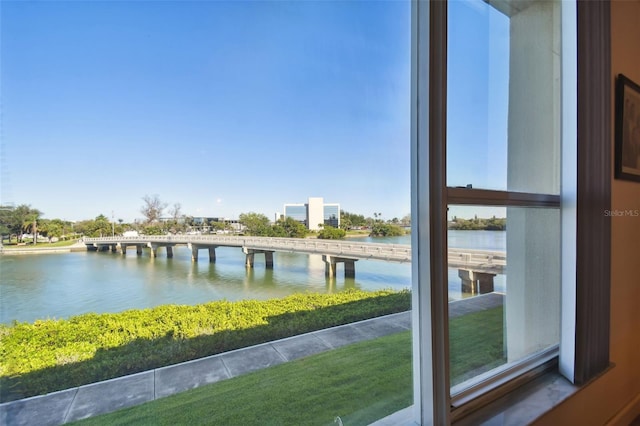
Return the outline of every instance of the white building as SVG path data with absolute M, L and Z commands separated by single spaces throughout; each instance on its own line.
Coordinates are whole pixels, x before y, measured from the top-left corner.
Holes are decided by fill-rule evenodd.
M 321 225 L 326 225 L 338 228 L 340 224 L 340 205 L 336 203 L 324 203 L 323 197 L 309 197 L 307 204 L 284 204 L 284 217 L 290 217 L 304 224 L 310 230 L 317 230 L 321 229 Z

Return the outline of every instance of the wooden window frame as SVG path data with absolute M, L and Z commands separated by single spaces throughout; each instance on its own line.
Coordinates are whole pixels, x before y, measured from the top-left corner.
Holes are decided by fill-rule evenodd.
M 547 359 L 530 364 L 526 374 L 504 375 L 504 381 L 488 392 L 478 391 L 468 392 L 461 401 L 460 415 L 498 398 L 559 363 L 560 372 L 573 383 L 582 385 L 609 367 L 610 278 L 611 223 L 603 212 L 611 207 L 611 130 L 610 1 L 594 2 L 586 0 L 563 2 L 563 31 L 575 31 L 576 46 L 563 46 L 562 125 L 562 189 L 560 195 L 538 194 L 446 187 L 446 93 L 447 9 L 447 2 L 414 0 L 412 4 L 412 78 L 411 144 L 412 214 L 414 220 L 412 273 L 413 291 L 414 402 L 412 424 L 450 424 L 452 418 L 449 376 L 449 355 L 448 320 L 448 295 L 445 286 L 432 284 L 446 282 L 447 218 L 446 210 L 449 204 L 464 204 L 560 208 L 562 228 L 562 295 L 561 340 L 558 358 L 552 351 L 545 353 Z

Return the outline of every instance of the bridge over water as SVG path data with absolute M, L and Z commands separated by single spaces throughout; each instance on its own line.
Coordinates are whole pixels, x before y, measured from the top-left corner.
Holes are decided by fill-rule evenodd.
M 402 244 L 371 243 L 356 241 L 242 236 L 212 235 L 165 235 L 167 236 L 105 237 L 83 239 L 88 250 L 119 252 L 125 256 L 128 247 L 135 247 L 138 255 L 142 254 L 144 249 L 150 249 L 151 257 L 156 257 L 160 248 L 165 249 L 167 258 L 173 257 L 173 247 L 178 246 L 186 246 L 191 250 L 192 261 L 197 262 L 200 249 L 208 250 L 209 262 L 216 262 L 215 248 L 220 247 L 239 247 L 245 255 L 245 265 L 249 268 L 253 267 L 256 254 L 264 255 L 266 269 L 274 267 L 273 255 L 275 251 L 321 255 L 324 262 L 326 275 L 332 277 L 336 276 L 336 267 L 339 262 L 344 264 L 345 277 L 355 277 L 355 262 L 362 259 L 407 263 L 411 261 L 411 246 Z M 462 281 L 462 291 L 469 293 L 484 293 L 493 291 L 493 277 L 498 274 L 504 274 L 506 269 L 506 252 L 450 248 L 448 254 L 448 267 L 458 269 L 458 274 Z

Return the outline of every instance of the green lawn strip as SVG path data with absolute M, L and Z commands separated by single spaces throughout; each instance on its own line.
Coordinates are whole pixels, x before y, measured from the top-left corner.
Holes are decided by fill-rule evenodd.
M 362 342 L 186 392 L 139 406 L 85 420 L 81 424 L 111 425 L 138 424 L 160 425 L 185 424 L 299 425 L 332 425 L 335 417 L 340 416 L 344 423 L 351 425 L 367 424 L 410 405 L 412 400 L 411 332 L 403 332 L 373 340 Z M 488 369 L 504 363 L 502 319 L 502 307 L 469 314 L 450 321 L 452 373 L 454 380 L 480 368 Z
M 410 309 L 410 293 L 388 291 L 366 292 L 355 289 L 335 294 L 301 294 L 265 301 L 248 300 L 235 302 L 219 301 L 193 306 L 165 305 L 150 309 L 125 311 L 117 314 L 89 314 L 73 317 L 67 320 L 40 320 L 33 323 L 16 323 L 10 326 L 0 325 L 0 401 L 3 402 L 46 393 L 121 376 L 312 331 Z
M 15 250 L 34 249 L 47 248 L 66 247 L 74 245 L 78 240 L 67 240 L 65 241 L 58 241 L 53 243 L 45 242 L 40 242 L 34 245 L 32 243 L 24 245 L 10 244 L 5 244 L 3 249 L 10 250 Z
M 340 416 L 344 423 L 349 425 L 366 424 L 412 404 L 411 343 L 411 332 L 403 332 L 373 340 L 359 343 L 270 368 L 113 413 L 79 422 L 84 425 L 146 424 L 151 425 L 198 424 L 279 425 L 328 425 L 333 423 L 336 416 Z
M 451 385 L 455 385 L 474 376 L 506 362 L 504 354 L 503 321 L 503 308 L 499 307 L 469 314 L 450 320 L 450 345 Z

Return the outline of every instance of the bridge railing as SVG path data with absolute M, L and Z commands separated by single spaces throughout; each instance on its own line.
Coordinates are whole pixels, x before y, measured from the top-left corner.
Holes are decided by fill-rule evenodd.
M 211 246 L 217 245 L 262 250 L 298 252 L 366 259 L 383 260 L 397 262 L 411 262 L 411 245 L 376 243 L 342 240 L 327 240 L 292 238 L 214 235 L 179 235 L 147 236 L 143 235 L 127 237 L 120 236 L 114 237 L 84 238 L 85 244 L 146 244 L 150 243 L 165 244 L 199 244 Z M 448 259 L 449 267 L 493 271 L 501 274 L 506 267 L 506 252 L 471 249 L 450 248 L 448 252 Z
M 370 258 L 374 259 L 401 262 L 411 262 L 411 249 L 409 245 L 389 244 L 325 240 L 303 239 L 277 238 L 264 239 L 262 238 L 247 238 L 245 242 L 246 247 L 269 250 L 269 249 L 296 252 L 303 252 L 313 254 L 319 254 L 350 257 L 362 259 Z
M 367 258 L 400 262 L 411 262 L 411 249 L 409 245 L 326 240 L 268 237 L 236 236 L 175 235 L 165 236 L 110 237 L 90 238 L 84 238 L 85 244 L 146 244 L 150 243 L 163 244 L 195 244 L 240 247 L 257 250 L 265 250 L 299 252 L 339 256 L 352 257 L 363 259 Z
M 506 268 L 506 253 L 499 251 L 493 251 L 470 249 L 463 249 L 451 248 L 448 252 L 448 266 L 451 268 L 469 269 L 479 271 L 484 271 L 503 274 Z

